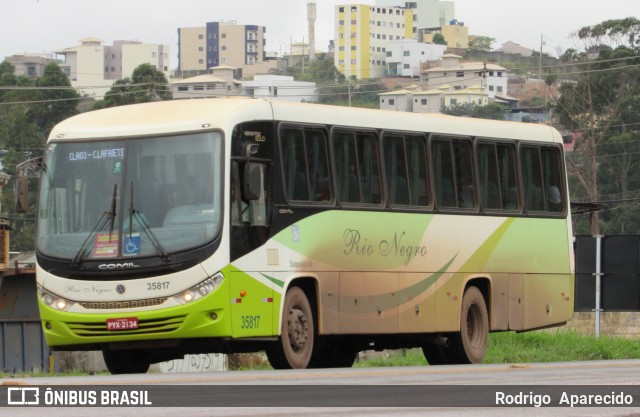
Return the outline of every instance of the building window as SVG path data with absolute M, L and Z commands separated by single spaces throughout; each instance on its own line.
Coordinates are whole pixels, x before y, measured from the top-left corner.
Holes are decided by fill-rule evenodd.
M 198 37 L 198 39 L 203 39 L 203 34 L 199 34 Z
M 456 77 L 464 77 L 464 73 L 463 71 L 460 71 L 456 72 Z
M 178 87 L 178 91 L 182 92 L 187 91 L 188 91 L 188 86 L 181 85 L 179 86 Z
M 226 38 L 226 33 L 222 33 L 221 36 L 221 38 L 224 38 L 222 39 Z
M 203 52 L 203 48 L 204 49 L 201 45 L 199 48 L 198 46 L 198 51 L 201 52 Z M 212 47 L 209 47 L 209 51 L 211 48 Z
M 488 87 L 489 91 L 493 92 L 494 91 L 494 87 L 495 86 L 491 85 L 489 86 Z
M 497 86 L 497 92 L 502 93 L 503 91 L 503 87 L 501 86 Z
M 404 63 L 404 69 L 409 69 L 411 68 L 410 64 L 406 63 L 405 65 Z
M 202 85 L 194 85 L 193 87 L 194 91 L 202 91 L 204 90 L 204 86 Z
M 395 99 L 389 99 L 389 105 L 395 105 Z
M 420 104 L 423 105 L 427 105 L 428 103 L 428 99 L 424 98 L 423 97 L 420 101 Z
M 498 77 L 502 77 L 502 72 L 500 71 L 498 71 L 497 74 Z
M 403 51 L 403 56 L 408 57 L 410 56 L 410 51 Z

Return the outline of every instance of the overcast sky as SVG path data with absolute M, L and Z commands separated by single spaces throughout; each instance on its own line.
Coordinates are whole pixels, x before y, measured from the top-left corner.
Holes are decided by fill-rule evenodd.
M 267 51 L 287 51 L 291 41 L 308 41 L 306 10 L 307 0 L 189 0 L 169 1 L 147 0 L 20 0 L 11 2 L 10 9 L 5 6 L 0 21 L 0 59 L 19 53 L 46 53 L 80 44 L 79 40 L 88 37 L 97 37 L 110 46 L 114 40 L 137 40 L 145 43 L 166 44 L 171 47 L 171 68 L 177 67 L 177 27 L 203 27 L 207 21 L 235 20 L 239 24 L 250 24 L 266 26 Z M 496 49 L 508 40 L 536 50 L 540 47 L 541 37 L 545 44 L 543 50 L 553 55 L 575 45 L 569 35 L 584 26 L 596 24 L 605 20 L 640 16 L 640 3 L 636 0 L 539 0 L 535 1 L 509 0 L 455 0 L 455 17 L 469 27 L 469 34 L 488 36 L 496 39 L 492 46 Z M 316 51 L 326 51 L 329 42 L 333 37 L 334 5 L 339 4 L 375 4 L 375 0 L 365 0 L 349 2 L 333 0 L 316 0 L 318 17 L 316 21 Z

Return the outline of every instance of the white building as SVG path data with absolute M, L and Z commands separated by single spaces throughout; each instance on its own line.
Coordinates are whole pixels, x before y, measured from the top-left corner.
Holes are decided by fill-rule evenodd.
M 387 110 L 420 113 L 437 113 L 442 112 L 445 108 L 454 107 L 458 105 L 474 105 L 483 106 L 489 104 L 489 96 L 478 86 L 462 89 L 457 89 L 449 85 L 444 85 L 432 90 L 422 91 L 403 89 L 379 94 L 379 108 L 383 110 Z
M 171 81 L 171 90 L 174 99 L 202 98 L 206 98 L 235 95 L 242 95 L 243 91 L 240 87 L 240 82 L 234 80 L 235 68 L 226 66 L 220 66 L 210 69 L 211 73 Z
M 293 76 L 267 75 L 255 75 L 253 81 L 242 81 L 243 94 L 248 96 L 261 97 L 296 102 L 318 102 L 318 97 L 316 91 L 316 84 L 312 82 L 295 81 Z
M 444 93 L 443 89 L 437 89 L 431 90 L 413 93 L 413 112 L 418 113 L 437 113 L 441 112 L 444 106 Z
M 150 44 L 144 44 L 140 42 L 128 41 L 116 41 L 113 46 L 103 46 L 102 41 L 96 38 L 84 38 L 79 45 L 53 52 L 64 57 L 64 63 L 60 64 L 61 69 L 66 73 L 70 80 L 72 86 L 80 90 L 80 92 L 91 96 L 102 97 L 110 88 L 115 80 L 130 77 L 137 66 L 144 64 L 151 64 L 169 78 L 170 58 L 170 49 L 168 45 Z
M 442 58 L 447 48 L 447 45 L 442 45 L 421 43 L 414 39 L 390 40 L 386 46 L 386 53 L 387 75 L 390 76 L 415 77 L 419 77 L 421 72 L 421 64 L 430 61 L 436 61 Z
M 460 61 L 462 57 L 451 54 L 443 55 L 442 66 L 432 68 L 424 71 L 421 78 L 428 83 L 430 89 L 434 89 L 444 85 L 449 85 L 458 90 L 469 89 L 467 88 L 478 87 L 487 94 L 489 98 L 494 99 L 496 95 L 503 96 L 507 96 L 507 69 L 498 65 L 494 64 L 478 62 L 462 63 Z
M 412 96 L 413 92 L 405 89 L 393 91 L 379 94 L 380 106 L 379 108 L 382 110 L 387 110 L 407 112 L 413 112 L 412 100 Z

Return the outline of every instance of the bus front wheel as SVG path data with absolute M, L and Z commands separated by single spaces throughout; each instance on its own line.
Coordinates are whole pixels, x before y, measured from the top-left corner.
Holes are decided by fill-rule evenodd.
M 281 328 L 281 334 L 278 341 L 267 347 L 266 352 L 269 361 L 273 368 L 278 369 L 307 368 L 310 362 L 314 348 L 315 329 L 312 308 L 304 291 L 298 287 L 292 287 L 286 294 L 283 309 Z
M 481 291 L 476 286 L 471 286 L 465 291 L 462 302 L 460 318 L 460 332 L 453 335 L 449 341 L 449 354 L 453 363 L 464 364 L 473 364 L 482 363 L 487 349 L 489 328 L 488 315 L 486 303 Z

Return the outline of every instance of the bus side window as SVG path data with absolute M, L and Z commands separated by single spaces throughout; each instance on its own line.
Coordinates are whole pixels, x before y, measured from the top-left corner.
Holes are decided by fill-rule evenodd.
M 546 211 L 559 213 L 564 211 L 564 202 L 562 182 L 562 173 L 560 155 L 560 151 L 556 148 L 542 148 L 541 152 L 543 179 L 544 187 L 546 191 Z
M 480 196 L 483 209 L 494 210 L 508 210 L 513 211 L 518 209 L 518 200 L 516 176 L 515 161 L 515 149 L 513 145 L 509 143 L 488 143 L 480 141 L 477 146 L 478 182 Z
M 544 199 L 542 185 L 542 176 L 540 156 L 540 148 L 531 146 L 521 146 L 521 159 L 523 186 L 525 209 L 529 211 L 544 211 Z
M 359 132 L 339 129 L 332 132 L 332 136 L 336 173 L 337 189 L 341 202 L 354 203 L 374 204 L 379 205 L 382 201 L 379 157 L 377 137 L 373 132 Z
M 383 141 L 387 186 L 389 202 L 393 205 L 427 206 L 429 202 L 427 182 L 426 155 L 425 138 L 421 136 L 406 136 L 398 134 L 389 134 L 384 137 Z
M 331 191 L 328 170 L 328 157 L 325 131 L 317 128 L 306 128 L 287 126 L 280 129 L 282 161 L 283 168 L 285 193 L 288 200 L 293 201 L 329 202 L 331 198 Z

